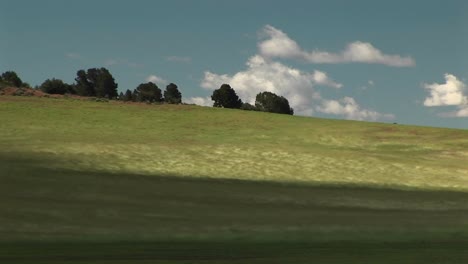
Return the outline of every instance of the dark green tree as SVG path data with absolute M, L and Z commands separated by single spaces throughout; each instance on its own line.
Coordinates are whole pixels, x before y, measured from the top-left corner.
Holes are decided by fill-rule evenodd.
M 242 106 L 242 102 L 240 98 L 238 96 L 233 88 L 231 88 L 229 84 L 223 84 L 220 88 L 214 91 L 211 97 L 211 98 L 214 102 L 213 106 L 215 107 L 234 108 L 239 108 Z
M 73 86 L 66 83 L 59 79 L 53 79 L 48 79 L 43 82 L 40 86 L 40 90 L 46 93 L 53 94 L 59 94 L 74 93 L 74 91 Z
M 294 111 L 293 110 L 289 105 L 289 103 L 287 99 L 281 96 L 279 96 L 271 92 L 263 92 L 258 94 L 257 93 L 255 105 L 258 110 L 261 111 L 275 113 L 286 114 L 293 115 Z
M 89 80 L 88 82 L 88 77 L 86 71 L 84 70 L 80 70 L 77 72 L 77 76 L 75 79 L 76 83 L 75 87 L 76 87 L 77 94 L 81 96 L 95 96 L 95 89 L 93 85 Z
M 91 68 L 86 71 L 80 69 L 77 73 L 76 83 L 78 94 L 84 96 L 93 96 L 109 98 L 116 98 L 118 94 L 117 89 L 118 85 L 110 72 L 105 68 Z
M 123 97 L 123 101 L 133 101 L 133 95 L 131 90 L 127 89 Z
M 15 87 L 22 87 L 23 82 L 22 81 L 18 76 L 16 72 L 12 71 L 5 71 L 1 76 L 2 82 L 7 83 Z
M 142 102 L 147 102 L 151 103 L 156 102 L 162 102 L 163 100 L 161 91 L 156 84 L 152 82 L 147 82 L 149 83 L 143 83 L 141 84 L 135 89 L 134 94 L 136 98 L 137 101 Z
M 179 92 L 178 87 L 176 84 L 172 83 L 170 83 L 170 84 L 166 86 L 166 90 L 164 92 L 164 100 L 166 103 L 173 104 L 180 104 L 182 100 L 182 95 L 180 91 Z

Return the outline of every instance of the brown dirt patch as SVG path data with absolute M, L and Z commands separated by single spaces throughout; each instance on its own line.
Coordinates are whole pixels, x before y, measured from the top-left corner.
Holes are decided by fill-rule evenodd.
M 15 96 L 32 96 L 41 97 L 45 95 L 45 93 L 41 91 L 29 88 L 28 88 L 7 87 L 6 87 L 0 90 L 0 95 Z

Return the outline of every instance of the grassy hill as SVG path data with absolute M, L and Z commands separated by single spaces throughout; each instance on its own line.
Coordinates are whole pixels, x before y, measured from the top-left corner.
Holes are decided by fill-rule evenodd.
M 424 263 L 438 259 L 447 263 L 468 263 L 468 130 L 432 128 L 310 118 L 194 106 L 152 105 L 93 102 L 80 100 L 0 96 L 0 259 L 12 263 L 310 263 L 312 259 L 320 263 Z

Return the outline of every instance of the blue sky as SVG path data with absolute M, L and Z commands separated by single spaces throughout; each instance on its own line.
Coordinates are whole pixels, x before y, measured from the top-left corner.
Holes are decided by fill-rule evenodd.
M 224 82 L 230 83 L 245 102 L 253 102 L 256 93 L 266 90 L 272 91 L 289 99 L 297 114 L 329 118 L 350 119 L 445 127 L 468 128 L 468 1 L 462 1 L 255 1 L 189 0 L 153 1 L 80 1 L 46 0 L 42 1 L 0 0 L 0 71 L 15 70 L 23 80 L 37 86 L 48 78 L 54 77 L 73 83 L 77 70 L 95 67 L 106 67 L 111 71 L 119 85 L 119 90 L 133 89 L 139 84 L 151 79 L 163 89 L 168 82 L 175 82 L 180 88 L 187 103 L 210 104 L 209 95 Z

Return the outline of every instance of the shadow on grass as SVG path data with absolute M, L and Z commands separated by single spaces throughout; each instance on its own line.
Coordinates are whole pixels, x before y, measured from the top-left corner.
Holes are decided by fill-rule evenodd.
M 381 264 L 390 263 L 468 263 L 468 251 L 465 243 L 398 243 L 324 242 L 320 243 L 290 242 L 283 243 L 273 242 L 207 242 L 170 242 L 136 242 L 92 243 L 64 243 L 4 244 L 0 250 L 0 261 L 7 263 L 89 263 L 168 263 L 174 264 L 189 263 L 250 263 L 254 264 L 281 263 L 377 263 Z
M 52 161 L 33 158 L 3 155 L 0 162 L 0 262 L 15 263 L 253 263 L 308 263 L 312 260 L 318 263 L 425 263 L 438 258 L 444 263 L 468 263 L 468 202 L 468 193 L 445 191 L 403 190 L 354 186 L 308 185 L 232 180 L 182 178 L 174 176 L 149 176 L 47 169 L 42 166 L 46 162 L 50 165 Z

